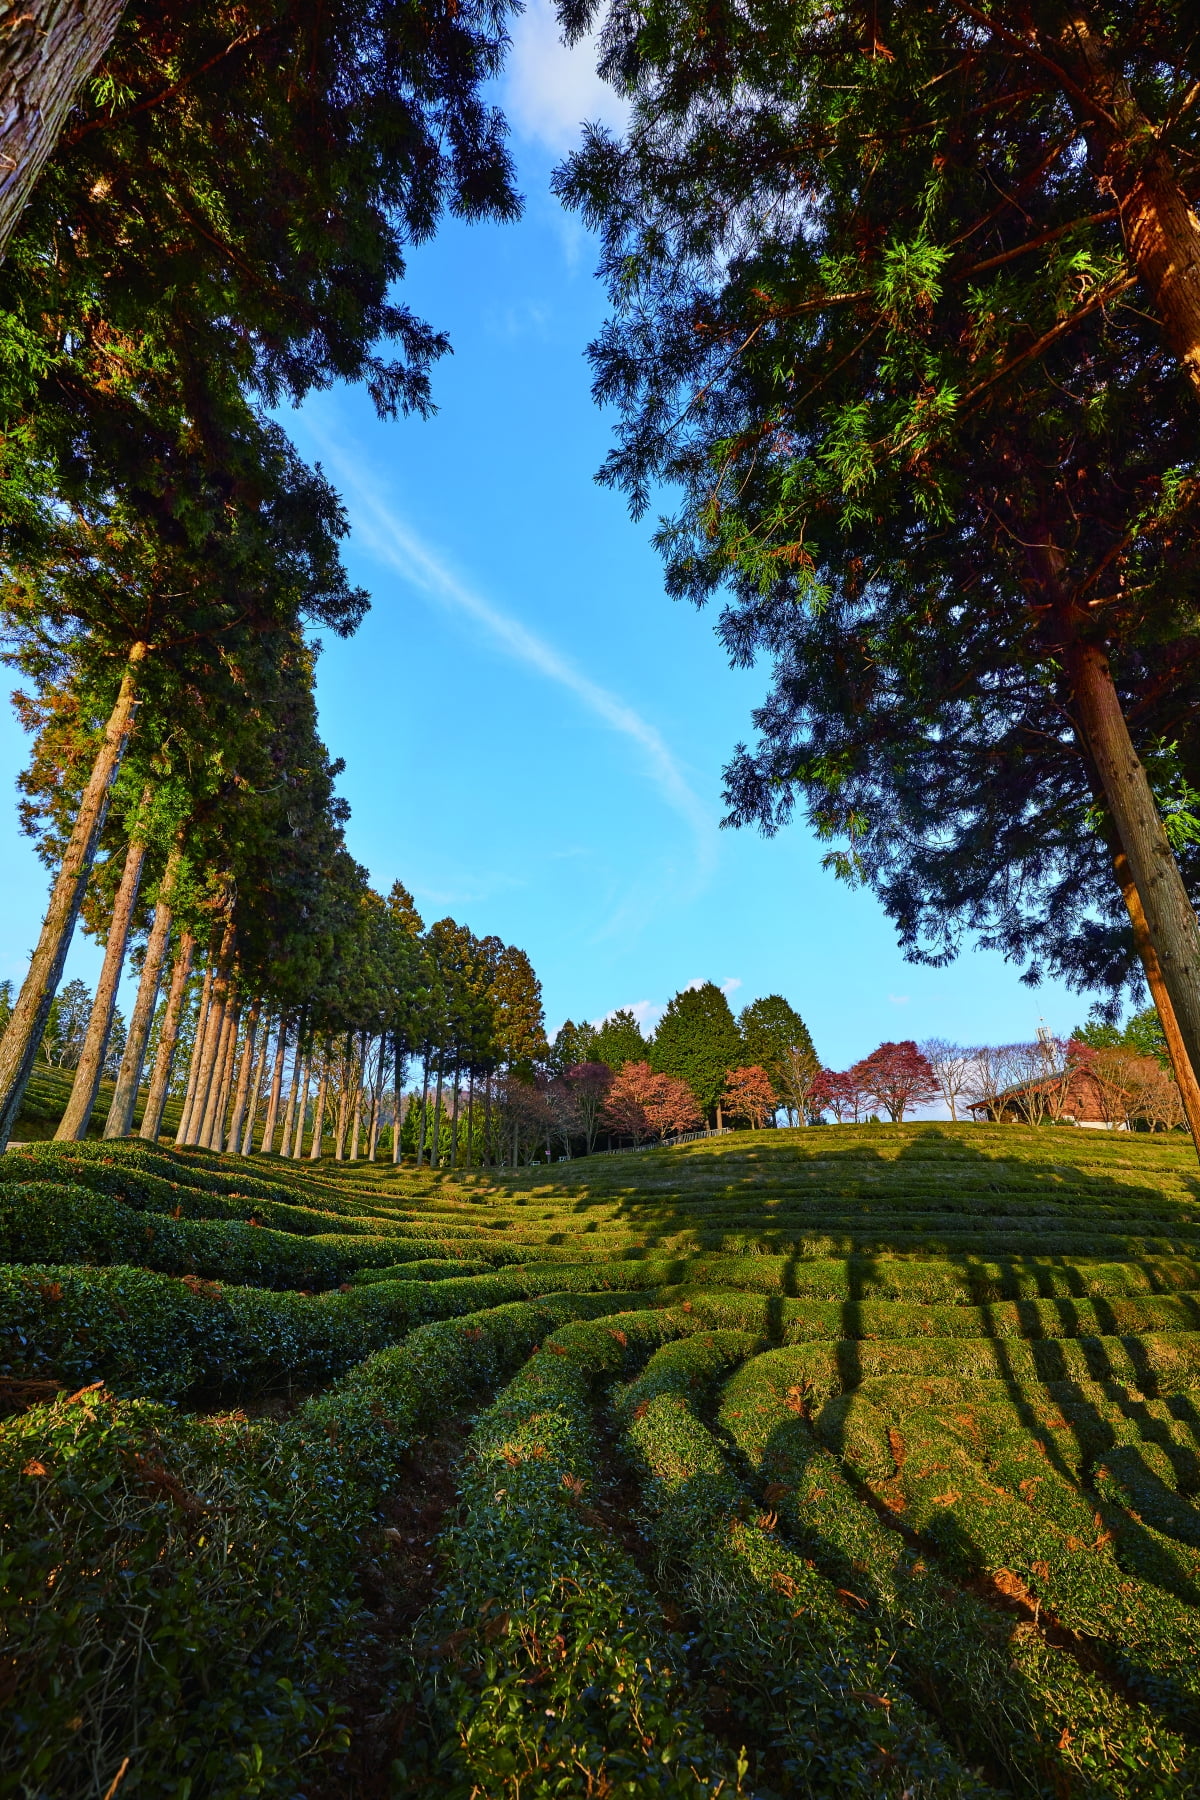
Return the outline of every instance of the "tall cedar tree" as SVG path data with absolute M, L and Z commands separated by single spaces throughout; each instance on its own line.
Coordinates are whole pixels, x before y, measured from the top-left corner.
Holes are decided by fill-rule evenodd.
M 647 1058 L 649 1047 L 632 1012 L 627 1009 L 618 1009 L 601 1023 L 591 1044 L 591 1055 L 617 1073 L 629 1062 L 640 1062 Z
M 80 908 L 110 797 L 139 708 L 149 704 L 164 720 L 186 707 L 189 689 L 242 684 L 245 701 L 248 670 L 268 682 L 283 640 L 304 621 L 320 622 L 343 634 L 354 629 L 366 606 L 365 594 L 347 584 L 337 545 L 347 526 L 339 503 L 319 472 L 307 470 L 279 429 L 242 413 L 244 448 L 254 471 L 236 494 L 197 465 L 188 479 L 194 501 L 187 534 L 149 530 L 123 497 L 66 513 L 57 503 L 43 504 L 36 547 L 0 570 L 0 604 L 9 628 L 11 660 L 43 681 L 70 659 L 107 698 L 111 711 L 85 784 L 26 979 L 0 1046 L 0 1145 L 12 1128 Z
M 72 460 L 103 456 L 109 477 L 127 485 L 177 409 L 165 396 L 185 396 L 194 445 L 220 455 L 221 409 L 230 381 L 275 402 L 337 379 L 364 380 L 381 412 L 428 407 L 428 364 L 446 348 L 445 339 L 392 298 L 407 246 L 430 236 L 444 210 L 466 218 L 512 216 L 517 209 L 501 114 L 482 97 L 504 58 L 506 0 L 469 0 L 452 7 L 420 0 L 207 0 L 184 7 L 148 0 L 129 9 L 95 80 L 81 99 L 21 221 L 0 280 L 0 304 L 17 354 L 6 364 L 6 410 L 13 416 L 31 401 L 40 438 L 70 437 Z
M 552 1074 L 560 1076 L 573 1066 L 589 1063 L 593 1057 L 593 1050 L 596 1037 L 596 1028 L 587 1022 L 576 1023 L 568 1018 L 557 1032 L 550 1049 L 548 1066 Z
M 770 995 L 755 1001 L 742 1010 L 739 1019 L 745 1061 L 764 1070 L 776 1094 L 782 1100 L 788 1094 L 792 1054 L 817 1061 L 810 1034 L 799 1013 L 780 995 Z
M 651 1050 L 650 1064 L 655 1072 L 686 1081 L 702 1114 L 711 1119 L 719 1108 L 728 1073 L 743 1061 L 741 1037 L 724 992 L 710 981 L 698 987 L 684 990 L 672 997 L 658 1026 Z
M 508 1068 L 524 1074 L 531 1073 L 534 1065 L 544 1060 L 549 1050 L 545 1036 L 541 985 L 525 952 L 513 946 L 503 946 L 496 960 L 488 992 L 492 1012 L 494 1055 Z
M 703 601 L 724 580 L 735 590 L 720 631 L 736 662 L 773 656 L 776 691 L 756 717 L 762 744 L 730 770 L 732 817 L 776 825 L 801 791 L 822 830 L 850 838 L 834 865 L 877 882 L 914 952 L 944 957 L 963 922 L 1085 981 L 1128 974 L 1131 932 L 1115 951 L 1109 867 L 1180 1064 L 1200 1063 L 1200 935 L 1162 815 L 1185 813 L 1197 764 L 1197 478 L 1186 288 L 1200 276 L 1190 224 L 1171 227 L 1189 259 L 1179 280 L 1159 265 L 1131 224 L 1130 181 L 1165 233 L 1170 184 L 1196 184 L 1200 123 L 1189 99 L 1198 35 L 1181 8 L 1126 4 L 1060 20 L 1060 60 L 1039 16 L 1020 14 L 1023 36 L 945 0 L 926 8 L 830 14 L 823 8 L 656 6 L 608 18 L 604 64 L 635 102 L 625 144 L 596 131 L 559 177 L 559 190 L 600 228 L 617 317 L 593 347 L 599 396 L 622 407 L 621 439 L 605 470 L 642 507 L 656 478 L 681 483 L 685 503 L 661 534 L 672 591 Z M 1163 130 L 1141 137 L 1141 177 L 1114 150 L 1111 75 L 1118 61 L 1140 111 Z M 579 29 L 593 9 L 563 14 Z

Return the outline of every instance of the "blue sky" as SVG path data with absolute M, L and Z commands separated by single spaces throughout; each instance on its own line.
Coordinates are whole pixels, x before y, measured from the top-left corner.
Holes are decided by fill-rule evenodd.
M 373 596 L 373 611 L 351 643 L 329 642 L 319 665 L 319 700 L 325 741 L 348 764 L 340 786 L 353 807 L 348 843 L 381 888 L 402 877 L 428 920 L 448 914 L 525 947 L 543 981 L 549 1027 L 630 1004 L 650 1021 L 674 991 L 700 978 L 726 985 L 735 1007 L 767 992 L 783 992 L 809 1022 L 820 1055 L 839 1068 L 887 1038 L 939 1035 L 973 1042 L 1032 1037 L 1040 1021 L 1063 1032 L 1086 1015 L 1087 1002 L 1052 984 L 1032 993 L 999 957 L 968 951 L 944 971 L 906 965 L 878 902 L 821 871 L 821 849 L 801 824 L 772 841 L 719 829 L 721 769 L 766 683 L 766 672 L 730 672 L 707 616 L 667 600 L 649 539 L 654 519 L 631 523 L 621 498 L 594 484 L 611 426 L 591 401 L 584 347 L 605 314 L 590 241 L 549 195 L 549 172 L 585 117 L 614 117 L 614 100 L 596 83 L 585 51 L 564 53 L 541 0 L 517 22 L 511 67 L 500 94 L 511 119 L 526 216 L 516 227 L 449 226 L 412 256 L 403 298 L 453 339 L 454 353 L 435 369 L 436 418 L 381 425 L 361 392 L 321 394 L 286 421 L 303 453 L 324 464 L 345 498 L 354 528 L 346 559 Z M 47 880 L 10 811 L 0 822 L 0 977 L 19 977 L 37 930 Z M 7 708 L 0 724 L 0 786 L 10 795 L 26 746 Z M 100 953 L 81 939 L 67 969 L 92 979 Z

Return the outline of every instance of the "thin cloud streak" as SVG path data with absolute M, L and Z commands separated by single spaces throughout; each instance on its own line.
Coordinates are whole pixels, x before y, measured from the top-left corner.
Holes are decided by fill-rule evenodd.
M 354 498 L 353 527 L 360 542 L 414 587 L 480 624 L 506 652 L 572 694 L 615 732 L 633 741 L 641 749 L 648 774 L 667 804 L 690 828 L 696 840 L 698 877 L 706 880 L 716 864 L 716 836 L 713 818 L 688 782 L 659 731 L 619 697 L 589 678 L 546 640 L 492 604 L 448 569 L 376 493 L 372 493 L 335 444 L 321 436 L 326 454 L 336 468 L 339 481 Z

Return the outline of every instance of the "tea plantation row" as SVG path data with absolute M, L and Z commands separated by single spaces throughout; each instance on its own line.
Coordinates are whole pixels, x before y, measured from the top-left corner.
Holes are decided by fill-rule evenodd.
M 1200 1791 L 1200 1192 L 1189 1143 L 1055 1129 L 918 1126 L 767 1132 L 499 1176 L 238 1160 L 135 1144 L 31 1145 L 0 1160 L 0 1796 L 160 1797 L 539 1796 L 1184 1796 Z M 445 1463 L 450 1471 L 426 1552 L 396 1525 L 403 1501 Z

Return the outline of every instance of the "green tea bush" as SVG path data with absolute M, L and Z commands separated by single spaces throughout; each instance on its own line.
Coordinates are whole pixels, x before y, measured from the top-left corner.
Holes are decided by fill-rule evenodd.
M 39 1182 L 0 1186 L 0 1262 L 117 1264 L 128 1263 L 161 1272 L 270 1287 L 316 1290 L 338 1286 L 360 1273 L 364 1262 L 386 1258 L 413 1280 L 412 1270 L 397 1258 L 395 1241 L 332 1233 L 302 1236 L 236 1220 L 193 1219 L 140 1210 L 84 1187 Z M 444 1260 L 443 1246 L 414 1241 L 416 1251 L 433 1250 Z
M 686 1147 L 491 1174 L 238 1158 L 138 1144 L 49 1145 L 0 1162 L 0 1476 L 0 1797 L 151 1796 L 298 1799 L 370 1785 L 418 1800 L 566 1800 L 569 1795 L 978 1797 L 989 1791 L 1041 1800 L 1187 1800 L 1200 1786 L 1200 1205 L 1184 1146 L 1105 1134 L 921 1125 L 739 1133 Z M 392 1524 L 442 1504 L 421 1445 L 432 1430 L 444 1457 L 473 1425 L 458 1500 L 426 1568 Z M 181 1412 L 239 1401 L 283 1419 Z M 423 1585 L 419 1599 L 388 1588 L 410 1566 Z
M 178 1279 L 128 1267 L 90 1269 L 54 1264 L 0 1269 L 0 1375 L 22 1380 L 53 1379 L 74 1387 L 101 1378 L 118 1393 L 177 1400 L 189 1393 L 253 1393 L 279 1381 L 309 1385 L 330 1379 L 421 1324 L 551 1292 L 613 1292 L 607 1269 L 549 1267 L 434 1281 L 387 1282 L 335 1293 L 307 1295 Z
M 664 1336 L 661 1314 L 611 1318 L 559 1331 L 484 1415 L 471 1441 L 460 1493 L 460 1520 L 443 1542 L 446 1588 L 434 1615 L 426 1621 L 428 1674 L 418 1693 L 436 1748 L 432 1769 L 397 1765 L 400 1780 L 426 1774 L 448 1800 L 545 1792 L 544 1771 L 561 1771 L 558 1792 L 602 1794 L 617 1800 L 689 1800 L 746 1793 L 735 1758 L 707 1735 L 687 1692 L 682 1646 L 667 1627 L 636 1566 L 591 1508 L 596 1481 L 591 1401 L 594 1382 L 621 1372 Z
M 295 1771 L 303 1759 L 337 1746 L 340 1726 L 330 1689 L 358 1624 L 353 1571 L 378 1525 L 378 1508 L 404 1450 L 444 1409 L 503 1380 L 549 1330 L 609 1301 L 582 1297 L 514 1305 L 416 1330 L 405 1344 L 371 1359 L 282 1427 L 231 1416 L 195 1420 L 146 1401 L 120 1401 L 96 1389 L 31 1410 L 0 1432 L 0 1620 L 9 1674 L 0 1726 L 0 1794 L 40 1800 L 104 1792 L 129 1755 L 131 1792 L 161 1800 L 193 1793 L 214 1800 L 296 1793 Z
M 892 1648 L 871 1624 L 848 1610 L 837 1587 L 777 1536 L 775 1514 L 754 1508 L 714 1437 L 693 1411 L 693 1397 L 756 1347 L 745 1334 L 718 1333 L 667 1346 L 617 1398 L 628 1448 L 646 1476 L 646 1506 L 663 1586 L 686 1597 L 694 1638 L 721 1691 L 729 1695 L 739 1728 L 767 1747 L 762 1777 L 782 1784 L 783 1791 L 843 1795 L 986 1795 L 992 1790 L 953 1754 L 896 1679 Z
M 191 1170 L 176 1171 L 170 1176 L 155 1172 L 150 1162 L 163 1160 L 152 1155 L 144 1163 L 101 1152 L 110 1146 L 89 1144 L 30 1146 L 0 1158 L 0 1194 L 9 1183 L 24 1186 L 43 1181 L 60 1189 L 66 1183 L 124 1203 L 128 1207 L 188 1218 L 240 1220 L 299 1234 L 327 1233 L 334 1219 L 342 1232 L 357 1236 L 403 1236 L 412 1229 L 384 1215 L 349 1215 L 344 1207 L 317 1208 L 298 1202 L 296 1194 L 278 1184 L 258 1184 L 248 1177 L 245 1191 L 224 1191 L 232 1185 L 225 1180 L 218 1185 L 191 1181 Z M 86 1157 L 75 1153 L 89 1150 L 97 1153 Z
M 888 1479 L 862 1487 L 818 1438 L 810 1425 L 810 1390 L 793 1351 L 759 1357 L 734 1376 L 723 1391 L 719 1423 L 742 1454 L 803 1555 L 874 1621 L 892 1646 L 900 1678 L 969 1755 L 1000 1771 L 1017 1793 L 1068 1792 L 1138 1795 L 1184 1794 L 1200 1774 L 1200 1756 L 1187 1738 L 1157 1716 L 1153 1707 L 1132 1701 L 1036 1629 L 1018 1628 L 972 1587 L 958 1584 L 931 1548 L 886 1521 L 911 1522 L 894 1478 L 896 1452 L 907 1460 L 907 1444 L 888 1444 Z M 1003 1578 L 996 1598 L 1019 1591 Z M 947 1474 L 929 1465 L 929 1477 Z

